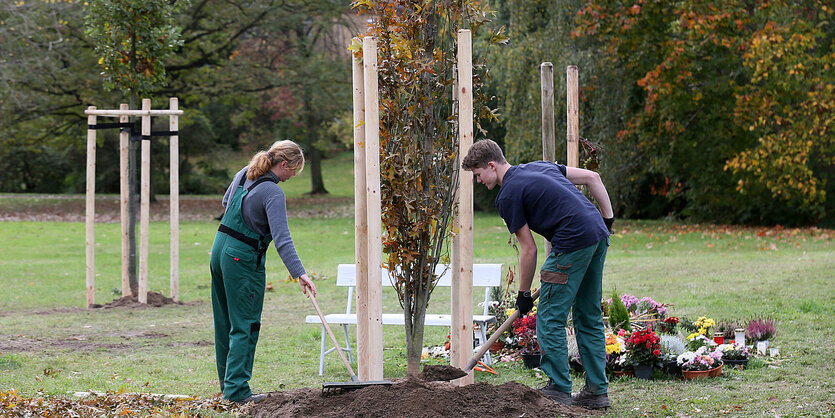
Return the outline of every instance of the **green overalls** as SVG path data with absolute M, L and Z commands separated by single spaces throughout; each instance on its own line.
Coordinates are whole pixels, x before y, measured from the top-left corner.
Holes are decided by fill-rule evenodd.
M 261 236 L 253 232 L 244 222 L 241 210 L 242 201 L 249 191 L 262 182 L 274 180 L 267 177 L 258 178 L 248 189 L 243 187 L 247 175 L 242 175 L 240 182 L 229 202 L 214 241 L 211 254 L 212 296 L 215 337 L 216 362 L 221 391 L 224 399 L 238 402 L 252 394 L 248 382 L 251 378 L 255 350 L 259 334 L 265 287 L 265 252 L 273 238 L 269 235 Z

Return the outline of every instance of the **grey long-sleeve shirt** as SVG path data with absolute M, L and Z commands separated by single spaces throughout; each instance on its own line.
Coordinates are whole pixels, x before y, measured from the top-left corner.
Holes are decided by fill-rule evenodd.
M 306 273 L 302 263 L 296 251 L 290 234 L 286 211 L 286 201 L 284 193 L 278 184 L 279 178 L 269 170 L 265 176 L 271 177 L 273 181 L 263 182 L 257 186 L 245 196 L 242 206 L 242 217 L 247 226 L 254 232 L 262 235 L 271 234 L 275 247 L 285 266 L 292 277 L 296 278 Z M 248 167 L 244 167 L 235 176 L 224 196 L 222 202 L 223 207 L 226 208 L 242 176 L 244 176 Z M 244 188 L 249 187 L 255 181 L 247 179 L 244 184 Z

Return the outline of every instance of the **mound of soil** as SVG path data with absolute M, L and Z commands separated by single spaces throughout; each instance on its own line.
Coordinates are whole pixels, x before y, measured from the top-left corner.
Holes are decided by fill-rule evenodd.
M 276 417 L 280 418 L 299 417 L 376 417 L 391 416 L 411 418 L 447 417 L 451 416 L 474 417 L 492 416 L 505 417 L 529 417 L 582 416 L 595 415 L 596 411 L 562 405 L 543 396 L 536 390 L 516 382 L 493 385 L 483 382 L 465 386 L 458 386 L 448 382 L 429 382 L 416 378 L 397 379 L 391 386 L 371 386 L 354 391 L 324 396 L 319 389 L 297 389 L 270 393 L 264 401 L 251 407 L 249 413 L 255 417 Z
M 91 305 L 90 308 L 115 308 L 120 307 L 137 308 L 160 307 L 173 304 L 182 305 L 182 302 L 175 302 L 172 298 L 166 297 L 160 293 L 152 291 L 148 291 L 147 294 L 147 303 L 143 304 L 138 301 L 138 296 L 134 295 L 122 297 L 103 305 L 97 304 Z
M 467 373 L 460 369 L 452 366 L 440 365 L 425 365 L 421 374 L 419 375 L 420 379 L 428 382 L 433 381 L 450 381 L 467 375 Z

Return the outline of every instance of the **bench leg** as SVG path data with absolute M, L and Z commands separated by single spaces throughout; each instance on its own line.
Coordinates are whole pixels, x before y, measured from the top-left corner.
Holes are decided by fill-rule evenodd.
M 319 375 L 322 377 L 324 368 L 324 359 L 326 354 L 325 351 L 325 344 L 326 332 L 324 324 L 321 329 L 320 346 L 320 354 L 319 371 Z
M 492 357 L 490 352 L 489 350 L 485 353 L 484 360 L 485 364 L 489 366 L 493 365 L 492 364 Z M 486 326 L 482 327 L 480 327 L 480 331 L 481 337 L 482 342 L 485 343 L 487 342 L 486 330 Z
M 345 339 L 345 347 L 342 351 L 347 351 L 349 360 L 350 364 L 354 364 L 354 361 L 352 353 L 352 348 L 350 342 L 348 330 L 349 325 L 347 324 L 343 324 L 343 328 Z

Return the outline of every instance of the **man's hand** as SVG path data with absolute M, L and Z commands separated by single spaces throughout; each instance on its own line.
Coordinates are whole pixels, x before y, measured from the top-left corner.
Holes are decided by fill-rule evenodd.
M 603 220 L 606 227 L 609 231 L 611 235 L 613 232 L 613 227 L 614 217 L 609 218 L 605 218 L 604 216 Z
M 307 275 L 308 274 L 304 274 L 299 277 L 299 283 L 302 288 L 303 293 L 306 295 L 308 294 L 308 291 L 312 292 L 313 296 L 316 296 L 316 289 L 313 283 Z
M 521 317 L 525 315 L 530 312 L 533 307 L 533 299 L 530 291 L 519 291 L 516 302 L 516 306 L 519 312 Z

